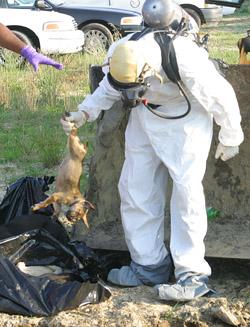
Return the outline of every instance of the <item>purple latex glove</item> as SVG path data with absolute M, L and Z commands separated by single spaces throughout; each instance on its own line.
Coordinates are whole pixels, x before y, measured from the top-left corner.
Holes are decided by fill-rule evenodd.
M 37 71 L 40 63 L 41 64 L 50 65 L 56 68 L 57 69 L 61 70 L 63 69 L 63 65 L 59 63 L 58 63 L 51 59 L 37 52 L 34 48 L 30 46 L 27 46 L 21 49 L 21 55 L 25 58 L 26 58 L 29 63 L 33 66 L 35 71 Z

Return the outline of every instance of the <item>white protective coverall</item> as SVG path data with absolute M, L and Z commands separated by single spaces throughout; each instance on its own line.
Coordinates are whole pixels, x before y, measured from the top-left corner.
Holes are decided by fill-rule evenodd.
M 166 190 L 168 171 L 173 181 L 173 188 L 170 206 L 171 218 L 171 233 L 170 248 L 175 267 L 175 278 L 186 272 L 192 272 L 209 276 L 211 272 L 209 265 L 204 258 L 205 252 L 204 239 L 207 229 L 207 216 L 202 181 L 204 174 L 212 137 L 213 119 L 220 126 L 219 141 L 225 146 L 238 146 L 243 140 L 243 134 L 240 123 L 241 118 L 235 93 L 230 84 L 222 77 L 208 58 L 208 52 L 200 47 L 188 37 L 179 36 L 173 41 L 180 75 L 190 99 L 192 107 L 191 111 L 185 118 L 174 120 L 167 120 L 156 116 L 147 110 L 143 104 L 133 108 L 130 115 L 125 137 L 125 159 L 119 183 L 119 189 L 121 200 L 121 215 L 127 244 L 133 261 L 141 265 L 157 265 L 165 258 L 168 252 L 164 244 L 164 212 L 166 197 Z M 187 104 L 176 85 L 168 80 L 161 66 L 161 51 L 152 34 L 148 34 L 137 41 L 146 52 L 148 56 L 148 64 L 156 70 L 163 78 L 163 84 L 154 75 L 149 79 L 150 85 L 145 95 L 149 103 L 160 105 L 156 110 L 173 115 L 179 115 L 185 112 L 187 108 Z M 101 110 L 108 110 L 121 96 L 119 92 L 112 88 L 105 76 L 96 90 L 92 95 L 88 95 L 77 109 L 86 111 L 89 115 L 88 121 L 96 120 Z M 125 37 L 113 44 L 108 53 L 108 57 L 112 56 L 113 49 L 118 43 L 127 41 L 129 37 Z M 107 75 L 108 65 L 103 70 Z

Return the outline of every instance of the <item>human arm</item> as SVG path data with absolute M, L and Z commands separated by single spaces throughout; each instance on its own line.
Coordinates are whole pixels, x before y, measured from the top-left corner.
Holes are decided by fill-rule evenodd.
M 91 122 L 97 119 L 101 111 L 110 109 L 114 103 L 121 99 L 121 94 L 117 91 L 109 84 L 106 74 L 103 79 L 100 83 L 98 88 L 91 94 L 87 95 L 83 101 L 83 102 L 78 105 L 78 110 L 83 111 L 88 114 L 88 121 Z
M 0 24 L 0 46 L 12 51 L 20 54 L 21 53 L 21 49 L 27 45 L 19 39 L 15 34 L 4 25 L 1 22 Z
M 90 122 L 96 120 L 99 115 L 101 111 L 110 109 L 114 103 L 121 99 L 121 93 L 114 89 L 110 84 L 108 80 L 107 75 L 109 72 L 109 59 L 112 55 L 115 48 L 120 42 L 123 42 L 123 38 L 113 43 L 109 48 L 105 59 L 102 66 L 102 71 L 104 76 L 99 85 L 93 93 L 86 96 L 84 100 L 78 106 L 78 110 L 83 111 L 88 114 L 88 121 Z
M 78 111 L 70 112 L 68 117 L 61 118 L 61 123 L 64 130 L 66 134 L 69 134 L 73 126 L 80 127 L 88 121 L 89 122 L 96 120 L 102 110 L 109 110 L 115 102 L 119 100 L 121 96 L 119 92 L 113 89 L 110 85 L 105 75 L 103 79 L 100 83 L 98 88 L 93 93 L 86 96 L 82 103 L 78 104 Z
M 105 110 L 109 110 L 115 102 L 121 99 L 121 94 L 112 87 L 109 83 L 107 77 L 108 71 L 109 73 L 108 58 L 111 56 L 115 43 L 113 43 L 110 48 L 108 52 L 107 56 L 104 62 L 102 70 L 103 70 L 104 76 L 99 85 L 96 89 L 92 94 L 88 94 L 82 102 L 77 107 L 78 111 L 71 112 L 69 117 L 65 119 L 61 119 L 61 123 L 64 130 L 67 135 L 74 125 L 78 127 L 82 126 L 86 121 L 91 122 L 97 119 L 101 111 Z
M 187 88 L 203 107 L 204 109 L 214 117 L 216 124 L 220 126 L 219 136 L 219 142 L 229 151 L 229 147 L 238 147 L 242 142 L 244 138 L 243 132 L 241 126 L 241 117 L 238 102 L 234 91 L 231 85 L 216 69 L 213 63 L 208 58 L 207 52 L 190 41 L 183 38 L 176 40 L 174 44 L 180 75 L 183 82 Z
M 37 53 L 35 49 L 30 46 L 28 46 L 22 41 L 10 30 L 4 25 L 0 23 L 0 46 L 17 53 L 23 56 L 33 67 L 36 72 L 38 69 L 39 64 L 43 64 L 50 65 L 56 68 L 57 69 L 62 69 L 63 67 L 62 65 L 47 57 L 39 53 Z

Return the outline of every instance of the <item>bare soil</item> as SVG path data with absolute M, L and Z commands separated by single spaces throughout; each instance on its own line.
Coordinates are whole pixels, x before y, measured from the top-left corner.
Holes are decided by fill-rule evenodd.
M 99 304 L 89 305 L 83 306 L 70 311 L 61 312 L 53 317 L 27 317 L 16 315 L 0 314 L 0 326 L 5 327 L 25 327 L 38 326 L 43 327 L 47 326 L 52 327 L 78 327 L 82 326 L 91 327 L 145 327 L 149 326 L 156 327 L 177 327 L 181 326 L 190 327 L 202 327 L 213 326 L 217 327 L 230 326 L 235 326 L 250 327 L 250 261 L 211 259 L 207 258 L 212 267 L 213 273 L 210 280 L 211 287 L 217 291 L 216 296 L 209 298 L 203 297 L 193 301 L 185 303 L 169 303 L 159 300 L 156 295 L 153 288 L 145 286 L 133 288 L 120 288 L 109 285 L 112 295 L 108 300 Z M 13 177 L 13 172 L 20 176 L 21 171 L 17 171 L 15 165 L 0 165 L 0 199 L 1 201 L 6 191 L 8 174 Z
M 32 326 L 69 327 L 80 326 L 93 327 L 105 326 L 124 327 L 144 327 L 148 326 L 161 327 L 174 326 L 199 327 L 214 326 L 218 327 L 229 326 L 250 326 L 250 292 L 249 277 L 243 278 L 236 272 L 225 271 L 224 274 L 214 275 L 210 282 L 214 288 L 222 294 L 214 298 L 202 298 L 186 303 L 168 303 L 158 300 L 154 293 L 153 288 L 144 286 L 135 288 L 126 288 L 110 287 L 112 295 L 110 299 L 99 304 L 91 305 L 87 305 L 77 309 L 65 312 L 61 312 L 53 317 L 32 318 L 15 315 L 0 314 L 0 326 L 4 326 L 8 327 L 15 326 L 23 326 L 27 327 Z M 217 266 L 221 265 L 218 261 Z

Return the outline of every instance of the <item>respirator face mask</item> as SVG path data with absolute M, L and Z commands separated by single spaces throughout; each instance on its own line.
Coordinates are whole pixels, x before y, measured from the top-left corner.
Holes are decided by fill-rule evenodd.
M 124 83 L 120 82 L 113 78 L 109 72 L 107 76 L 109 82 L 113 88 L 120 92 L 121 92 L 121 98 L 125 108 L 133 108 L 142 103 L 147 102 L 144 96 L 148 88 L 150 87 L 149 78 L 154 76 L 160 80 L 160 83 L 162 83 L 162 77 L 153 69 L 146 63 L 145 63 L 140 74 L 136 80 L 136 82 L 130 83 Z
M 140 104 L 143 104 L 150 112 L 159 117 L 166 119 L 179 119 L 185 117 L 190 111 L 191 107 L 190 102 L 179 80 L 175 78 L 174 82 L 177 84 L 181 92 L 185 98 L 188 104 L 188 108 L 183 114 L 174 116 L 163 113 L 156 110 L 160 105 L 150 103 L 146 98 L 146 93 L 150 86 L 150 78 L 153 77 L 159 79 L 160 83 L 163 84 L 163 79 L 161 75 L 147 63 L 145 63 L 138 77 L 135 73 L 135 69 L 125 70 L 124 76 L 121 74 L 120 69 L 119 60 L 116 61 L 116 66 L 111 67 L 112 62 L 110 59 L 109 62 L 110 71 L 107 75 L 108 82 L 114 89 L 121 93 L 121 99 L 126 110 L 136 107 Z M 122 80 L 127 82 L 121 82 L 117 80 L 118 79 L 113 77 L 116 76 Z M 130 44 L 136 44 L 136 41 L 127 41 L 130 42 L 134 42 Z M 169 53 L 165 56 L 169 59 Z M 122 51 L 120 51 L 119 55 L 122 55 Z M 134 68 L 131 63 L 130 67 Z M 114 67 L 118 69 L 116 71 Z M 121 69 L 121 70 L 123 74 L 123 70 Z M 173 68 L 171 72 L 172 74 Z
M 143 97 L 147 90 L 147 89 L 150 85 L 150 84 L 144 81 L 143 82 L 133 83 L 122 83 L 115 80 L 109 72 L 107 76 L 109 82 L 114 89 L 120 92 L 121 92 L 121 98 L 125 108 L 133 108 L 142 103 L 143 101 Z

